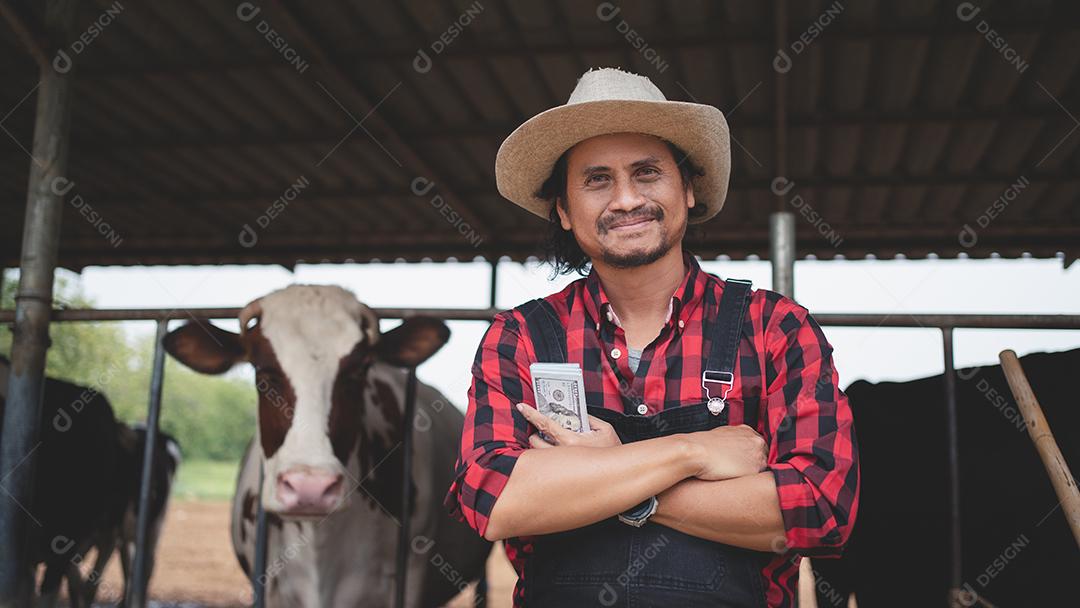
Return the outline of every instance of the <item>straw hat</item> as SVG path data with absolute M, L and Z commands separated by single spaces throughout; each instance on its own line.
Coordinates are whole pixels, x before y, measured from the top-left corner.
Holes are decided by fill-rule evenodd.
M 696 223 L 709 219 L 721 209 L 726 197 L 730 168 L 730 147 L 727 123 L 720 110 L 710 105 L 667 100 L 661 91 L 646 77 L 611 68 L 588 70 L 580 77 L 566 104 L 544 111 L 525 122 L 506 138 L 498 150 L 495 167 L 497 188 L 504 197 L 544 219 L 549 219 L 551 204 L 535 195 L 551 173 L 557 160 L 565 151 L 583 140 L 599 135 L 623 132 L 649 133 L 678 145 L 705 174 L 694 179 L 693 185 L 696 205 L 706 208 L 703 214 L 688 221 Z

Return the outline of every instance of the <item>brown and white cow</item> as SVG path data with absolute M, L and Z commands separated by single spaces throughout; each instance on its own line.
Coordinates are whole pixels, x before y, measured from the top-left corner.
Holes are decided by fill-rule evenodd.
M 255 366 L 258 395 L 258 428 L 242 462 L 233 508 L 232 536 L 239 561 L 249 576 L 254 563 L 255 521 L 260 463 L 265 471 L 261 502 L 268 513 L 267 606 L 383 606 L 392 603 L 401 500 L 403 416 L 406 368 L 423 362 L 446 343 L 450 331 L 441 320 L 417 316 L 381 335 L 377 316 L 351 293 L 337 286 L 294 285 L 252 301 L 239 315 L 241 331 L 238 335 L 204 323 L 189 323 L 166 336 L 166 351 L 200 373 L 221 374 L 244 360 Z M 415 608 L 442 605 L 481 573 L 491 546 L 444 512 L 440 501 L 451 482 L 452 468 L 464 420 L 462 413 L 434 388 L 418 382 L 413 454 L 414 506 L 410 519 L 413 538 L 409 559 L 407 605 Z

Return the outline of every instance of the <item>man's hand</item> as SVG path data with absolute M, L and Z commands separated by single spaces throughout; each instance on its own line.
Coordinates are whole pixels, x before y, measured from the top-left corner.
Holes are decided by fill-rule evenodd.
M 747 425 L 718 427 L 714 429 L 685 434 L 685 438 L 699 449 L 700 457 L 700 468 L 694 476 L 705 481 L 716 481 L 753 475 L 766 469 L 768 447 L 763 437 Z
M 590 431 L 582 433 L 571 431 L 563 428 L 552 420 L 540 413 L 533 407 L 523 403 L 518 403 L 517 408 L 533 426 L 554 440 L 555 444 L 548 443 L 537 433 L 531 434 L 529 438 L 530 446 L 534 448 L 549 448 L 555 445 L 566 446 L 593 447 L 611 447 L 621 445 L 620 439 L 612 426 L 608 423 L 591 415 L 588 416 L 589 420 Z

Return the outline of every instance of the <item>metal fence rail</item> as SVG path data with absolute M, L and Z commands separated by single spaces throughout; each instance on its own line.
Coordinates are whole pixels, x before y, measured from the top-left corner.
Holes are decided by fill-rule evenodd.
M 1013 329 L 1080 329 L 1080 315 L 1026 315 L 942 314 L 861 314 L 834 313 L 813 315 L 820 325 L 858 327 L 892 327 L 938 329 L 942 332 L 950 488 L 951 556 L 951 578 L 953 590 L 961 587 L 961 520 L 959 498 L 959 462 L 955 370 L 953 356 L 954 328 Z M 241 308 L 201 308 L 197 309 L 59 309 L 52 312 L 51 322 L 123 321 L 156 321 L 156 337 L 149 397 L 146 438 L 137 524 L 134 576 L 127 600 L 128 607 L 141 608 L 146 604 L 146 546 L 149 521 L 149 492 L 158 435 L 165 357 L 162 339 L 166 334 L 169 321 L 189 319 L 236 319 Z M 420 314 L 451 320 L 489 321 L 500 309 L 491 307 L 471 309 L 437 308 L 374 308 L 380 318 L 403 318 Z M 265 595 L 265 578 L 260 567 L 251 574 L 257 607 Z M 0 323 L 14 322 L 15 310 L 0 310 Z M 399 598 L 404 588 L 404 570 L 399 556 L 399 579 L 397 587 Z M 265 552 L 265 525 L 260 525 L 257 546 Z M 15 568 L 18 564 L 0 564 L 0 568 Z M 265 559 L 257 558 L 257 563 L 265 567 Z M 407 467 L 404 472 L 407 477 L 410 472 Z M 412 420 L 405 420 L 411 428 Z M 406 477 L 405 487 L 410 486 Z

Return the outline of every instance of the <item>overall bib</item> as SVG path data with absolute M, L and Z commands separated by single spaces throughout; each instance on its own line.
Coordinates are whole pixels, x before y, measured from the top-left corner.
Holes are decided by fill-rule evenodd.
M 762 608 L 766 605 L 761 571 L 773 555 L 701 539 L 649 521 L 637 529 L 613 516 L 589 526 L 553 534 L 536 536 L 526 571 L 526 607 L 531 608 L 600 606 L 634 608 L 659 607 Z M 729 423 L 726 406 L 717 415 L 709 411 L 708 400 L 695 404 L 665 410 L 651 416 L 628 415 L 603 407 L 587 406 L 588 413 L 611 424 L 624 444 L 672 434 L 708 430 Z M 722 295 L 706 370 L 722 374 L 709 373 L 707 396 L 725 396 L 730 389 L 751 282 L 728 279 Z M 547 301 L 539 299 L 526 303 L 523 308 L 539 362 L 566 362 L 565 332 Z M 724 382 L 711 380 L 719 375 Z

